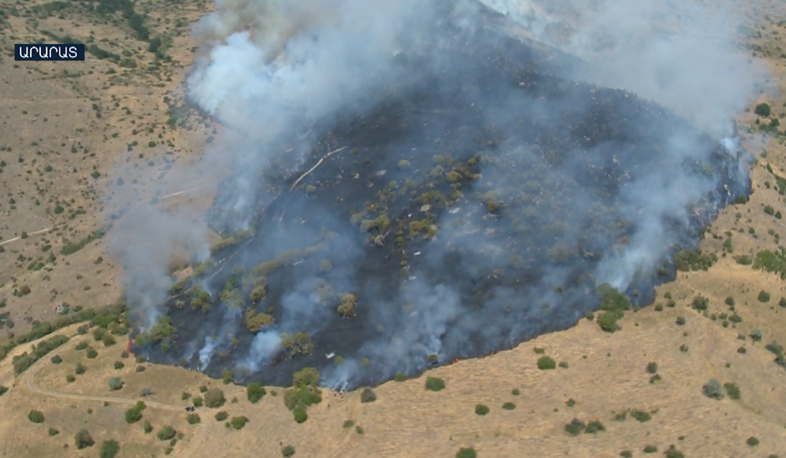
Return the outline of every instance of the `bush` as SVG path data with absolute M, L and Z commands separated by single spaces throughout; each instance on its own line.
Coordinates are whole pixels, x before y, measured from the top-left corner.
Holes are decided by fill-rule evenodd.
M 289 445 L 282 447 L 281 452 L 283 457 L 287 458 L 291 457 L 295 454 L 295 450 L 293 446 Z
M 757 446 L 759 443 L 758 439 L 755 437 L 752 436 L 748 438 L 746 442 L 747 444 L 748 445 L 752 447 Z
M 159 430 L 156 436 L 159 440 L 164 441 L 172 439 L 176 436 L 176 431 L 171 425 L 166 425 Z
M 116 340 L 108 333 L 103 336 L 101 340 L 105 347 L 113 346 L 116 342 Z
M 445 388 L 445 383 L 443 379 L 429 376 L 426 380 L 425 385 L 426 390 L 438 392 Z
M 123 384 L 122 380 L 118 377 L 113 377 L 109 379 L 108 384 L 110 391 L 116 391 L 122 389 L 123 385 Z
M 0 397 L 8 391 L 8 388 L 2 385 L 0 385 Z
M 635 410 L 631 411 L 631 416 L 636 420 L 642 423 L 649 421 L 651 419 L 651 415 L 647 412 L 638 410 Z
M 507 411 L 513 410 L 516 408 L 515 404 L 511 402 L 507 402 L 502 405 L 502 409 L 505 410 L 509 410 Z
M 226 420 L 228 417 L 228 413 L 224 411 L 221 411 L 215 414 L 215 420 L 220 422 Z
M 541 370 L 551 370 L 556 368 L 556 364 L 555 360 L 548 356 L 543 356 L 537 360 L 537 367 Z
M 143 430 L 145 434 L 149 434 L 153 430 L 153 426 L 151 424 L 148 420 L 145 420 L 143 423 Z
M 80 450 L 89 447 L 93 446 L 95 443 L 94 439 L 86 429 L 82 429 L 75 434 L 75 443 L 76 447 Z
M 658 449 L 656 446 L 652 445 L 648 445 L 643 448 L 643 453 L 655 453 L 659 450 Z
M 475 408 L 475 413 L 478 415 L 483 416 L 489 413 L 490 411 L 489 407 L 485 405 L 479 404 L 477 404 Z
M 308 417 L 305 407 L 301 406 L 298 406 L 293 409 L 293 414 L 294 418 L 297 423 L 302 423 L 306 421 Z
M 197 396 L 192 399 L 192 403 L 194 407 L 202 407 L 203 405 L 203 401 L 202 397 Z
M 55 355 L 50 359 L 51 363 L 55 364 L 59 364 L 62 362 L 62 358 L 58 355 Z
M 593 434 L 598 432 L 605 431 L 605 427 L 600 421 L 596 420 L 588 423 L 584 432 L 587 434 Z
M 187 416 L 187 422 L 192 425 L 197 424 L 201 422 L 199 415 L 195 413 L 192 413 Z
M 55 436 L 59 434 L 59 430 L 55 428 L 51 427 L 49 427 L 48 430 L 48 435 L 51 436 Z
M 116 361 L 114 364 L 114 368 L 118 370 L 124 368 L 124 364 L 120 361 Z
M 565 431 L 569 434 L 573 436 L 577 436 L 583 431 L 585 430 L 585 423 L 577 418 L 574 418 L 571 422 L 565 425 Z
M 119 450 L 119 443 L 114 440 L 107 440 L 102 443 L 99 454 L 100 458 L 114 458 L 117 454 Z
M 232 417 L 230 421 L 231 424 L 234 429 L 239 430 L 243 428 L 248 421 L 248 418 L 244 416 L 240 416 L 236 417 Z
M 685 325 L 686 321 L 684 317 L 677 317 L 676 322 L 676 324 L 681 326 L 684 325 Z
M 713 399 L 719 400 L 723 398 L 723 393 L 721 385 L 718 380 L 713 378 L 708 381 L 707 383 L 702 386 L 702 393 L 706 396 Z
M 456 453 L 455 457 L 458 458 L 475 458 L 478 456 L 477 455 L 476 451 L 472 448 L 462 448 Z
M 75 368 L 75 373 L 78 375 L 82 375 L 86 370 L 86 368 L 81 364 L 83 363 L 77 363 L 76 367 Z
M 700 295 L 694 298 L 693 301 L 692 305 L 695 310 L 702 311 L 707 310 L 709 303 L 709 299 Z
M 266 390 L 257 382 L 253 382 L 248 385 L 247 390 L 247 394 L 248 400 L 252 403 L 256 403 L 266 395 Z
M 656 374 L 658 369 L 658 366 L 656 362 L 651 362 L 647 364 L 646 368 L 646 372 L 650 374 Z
M 760 291 L 757 298 L 760 302 L 764 303 L 769 302 L 770 298 L 770 294 L 768 292 L 761 290 L 763 291 Z
M 75 381 L 75 376 L 71 374 L 67 374 L 66 377 L 66 379 L 67 383 L 71 383 Z
M 95 359 L 98 355 L 97 351 L 96 350 L 92 348 L 88 348 L 86 353 L 86 357 L 89 359 Z
M 364 388 L 362 392 L 360 397 L 361 403 L 367 403 L 374 402 L 377 398 L 375 392 L 369 388 Z
M 42 412 L 40 411 L 35 410 L 31 410 L 28 415 L 29 422 L 30 421 L 34 423 L 42 423 L 44 420 L 44 416 Z
M 139 409 L 136 407 L 128 409 L 125 413 L 125 421 L 130 424 L 137 422 L 142 418 L 142 409 Z
M 758 116 L 765 117 L 769 117 L 771 113 L 771 109 L 769 105 L 766 103 L 761 103 L 756 106 L 754 111 Z
M 730 399 L 736 400 L 740 399 L 741 395 L 739 388 L 736 384 L 731 382 L 728 382 L 723 385 L 726 391 L 726 392 Z
M 760 329 L 756 328 L 755 328 L 750 332 L 750 336 L 751 338 L 754 342 L 758 342 L 761 341 L 762 337 L 762 333 Z
M 205 393 L 204 398 L 204 402 L 207 407 L 212 408 L 216 408 L 221 407 L 225 403 L 225 399 L 224 394 L 220 389 L 216 388 L 211 388 Z

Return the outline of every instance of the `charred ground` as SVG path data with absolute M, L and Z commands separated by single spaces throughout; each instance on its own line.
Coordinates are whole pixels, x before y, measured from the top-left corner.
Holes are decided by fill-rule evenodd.
M 582 64 L 576 60 L 509 39 L 488 26 L 462 27 L 454 11 L 437 28 L 438 35 L 452 38 L 436 44 L 431 52 L 454 65 L 434 71 L 432 55 L 405 52 L 393 57 L 410 77 L 407 83 L 391 88 L 383 103 L 369 111 L 351 111 L 303 129 L 315 145 L 307 154 L 287 154 L 263 170 L 228 179 L 208 216 L 213 229 L 228 236 L 190 278 L 173 286 L 165 318 L 137 338 L 138 348 L 153 361 L 180 364 L 217 376 L 229 368 L 238 382 L 257 380 L 267 384 L 288 385 L 293 372 L 307 366 L 318 367 L 330 385 L 347 387 L 380 382 L 400 372 L 413 376 L 431 365 L 479 355 L 509 347 L 541 333 L 567 328 L 600 304 L 595 276 L 600 262 L 623 251 L 642 223 L 626 206 L 628 193 L 647 184 L 647 177 L 678 173 L 691 177 L 706 190 L 686 212 L 690 218 L 666 218 L 664 225 L 674 243 L 693 248 L 707 223 L 721 207 L 749 192 L 749 181 L 739 158 L 662 108 L 623 91 L 601 88 L 557 76 Z M 663 255 L 661 269 L 634 275 L 625 293 L 640 307 L 651 302 L 653 286 L 673 278 L 675 246 Z M 675 137 L 697 150 L 694 161 L 672 153 Z M 238 179 L 255 181 L 254 200 L 239 194 Z M 287 144 L 265 145 L 286 152 Z

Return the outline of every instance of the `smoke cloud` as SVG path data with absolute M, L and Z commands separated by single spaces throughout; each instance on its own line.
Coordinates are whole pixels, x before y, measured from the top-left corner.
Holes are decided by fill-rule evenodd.
M 732 134 L 732 117 L 747 104 L 761 72 L 735 51 L 733 18 L 724 13 L 665 1 L 594 2 L 476 1 L 216 0 L 216 11 L 201 18 L 193 32 L 203 45 L 187 81 L 189 100 L 224 124 L 227 132 L 220 147 L 208 149 L 203 163 L 230 165 L 235 174 L 223 182 L 207 222 L 223 235 L 252 228 L 256 235 L 215 255 L 215 269 L 196 281 L 210 294 L 212 308 L 184 307 L 167 311 L 179 327 L 177 343 L 187 364 L 212 374 L 234 367 L 238 378 L 285 384 L 298 367 L 318 366 L 327 385 L 344 388 L 385 380 L 398 372 L 415 374 L 429 366 L 508 347 L 542 332 L 565 328 L 597 305 L 594 287 L 604 282 L 629 293 L 641 288 L 637 301 L 646 305 L 658 269 L 668 264 L 674 244 L 695 245 L 703 226 L 719 208 L 748 190 L 746 162 Z M 153 305 L 165 297 L 164 253 L 175 237 L 183 237 L 181 222 L 162 216 L 155 225 L 133 225 L 119 244 L 144 248 L 121 251 L 129 272 L 130 304 L 152 323 Z M 168 353 L 151 347 L 152 359 L 174 362 Z M 185 237 L 193 243 L 204 235 L 197 231 Z

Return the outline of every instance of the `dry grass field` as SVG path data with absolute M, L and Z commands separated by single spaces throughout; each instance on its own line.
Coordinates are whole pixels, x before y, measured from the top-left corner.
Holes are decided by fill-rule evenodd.
M 419 378 L 375 387 L 376 401 L 361 403 L 360 392 L 336 393 L 323 390 L 323 402 L 308 408 L 308 420 L 297 424 L 282 401 L 284 388 L 269 387 L 259 403 L 248 402 L 246 389 L 176 367 L 157 366 L 123 357 L 125 336 L 108 346 L 70 325 L 41 340 L 17 346 L 0 363 L 0 385 L 9 389 L 0 395 L 0 457 L 98 457 L 103 441 L 118 441 L 120 457 L 279 457 L 284 446 L 294 447 L 296 457 L 453 457 L 462 448 L 473 448 L 479 457 L 786 457 L 786 369 L 775 363 L 771 342 L 786 343 L 786 285 L 779 273 L 768 273 L 749 264 L 764 250 L 776 252 L 786 234 L 784 195 L 778 191 L 778 177 L 786 177 L 786 136 L 761 133 L 760 126 L 768 121 L 754 113 L 758 103 L 767 103 L 783 128 L 786 122 L 786 5 L 776 0 L 735 3 L 746 24 L 748 52 L 771 70 L 759 96 L 737 120 L 745 148 L 757 158 L 751 173 L 754 192 L 748 202 L 727 207 L 709 228 L 699 248 L 719 258 L 707 271 L 679 272 L 677 280 L 658 288 L 654 306 L 627 313 L 618 332 L 604 333 L 594 321 L 583 319 L 571 330 L 545 335 L 489 357 L 463 361 L 431 371 Z M 220 173 L 190 184 L 177 173 L 195 160 L 218 133 L 217 127 L 184 104 L 182 84 L 195 48 L 187 27 L 212 7 L 207 1 L 138 0 L 134 11 L 147 13 L 150 36 L 164 38 L 157 57 L 118 14 L 84 13 L 76 2 L 28 2 L 1 0 L 0 41 L 5 50 L 17 43 L 71 36 L 119 56 L 74 63 L 15 63 L 4 54 L 0 63 L 0 190 L 0 299 L 1 339 L 30 330 L 32 321 L 54 321 L 59 303 L 96 308 L 116 301 L 121 296 L 120 267 L 108 244 L 125 211 L 137 205 L 158 205 L 174 211 L 206 207 Z M 59 333 L 71 339 L 15 376 L 12 358 Z M 188 424 L 186 408 L 203 386 L 221 388 L 227 401 L 220 408 L 196 407 L 200 423 Z M 711 379 L 739 387 L 739 400 L 725 387 L 720 401 L 703 395 L 701 387 Z M 602 424 L 603 431 L 570 435 L 565 428 L 574 419 Z M 128 424 L 124 414 L 140 400 L 146 403 L 141 420 Z M 84 428 L 96 444 L 79 451 L 73 437 Z M 444 379 L 446 387 L 437 393 L 425 389 L 426 376 Z M 546 354 L 560 364 L 555 369 L 539 370 L 537 361 Z M 176 430 L 175 437 L 160 441 L 157 433 L 168 424 Z M 244 416 L 249 420 L 241 430 L 230 426 L 230 419 Z M 709 299 L 704 311 L 693 307 L 697 295 Z M 27 418 L 32 409 L 43 413 L 43 422 L 35 423 Z M 120 377 L 123 388 L 110 392 L 111 377 Z M 489 407 L 486 415 L 475 414 L 477 404 Z M 217 412 L 227 412 L 228 419 L 216 420 Z M 104 237 L 90 236 L 103 228 Z

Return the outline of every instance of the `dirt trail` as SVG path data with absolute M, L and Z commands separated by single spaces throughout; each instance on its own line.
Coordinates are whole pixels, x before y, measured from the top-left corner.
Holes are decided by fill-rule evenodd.
M 38 387 L 33 383 L 33 379 L 36 374 L 43 366 L 40 366 L 27 375 L 25 386 L 30 390 L 36 393 L 63 399 L 82 400 L 86 401 L 109 402 L 134 405 L 141 399 L 135 399 L 115 397 L 92 396 L 58 392 L 43 389 Z M 179 406 L 144 400 L 145 405 L 148 407 L 171 411 L 179 411 L 184 410 L 184 406 Z

